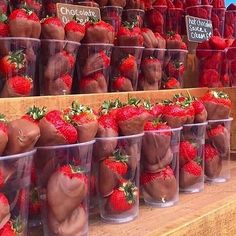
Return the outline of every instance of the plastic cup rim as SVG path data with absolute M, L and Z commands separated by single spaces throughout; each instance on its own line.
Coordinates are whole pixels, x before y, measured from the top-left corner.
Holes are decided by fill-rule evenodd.
M 118 48 L 129 49 L 143 49 L 146 47 L 138 46 L 114 46 L 114 48 Z
M 196 49 L 194 50 L 195 52 L 200 51 L 205 51 L 218 52 L 223 52 L 227 49 L 229 48 L 226 48 L 223 50 L 209 49 Z
M 183 52 L 188 53 L 188 50 L 182 49 L 166 49 L 168 53 L 169 52 Z
M 165 52 L 169 49 L 163 49 L 165 48 L 161 49 L 163 48 L 144 48 L 143 51 L 165 51 Z
M 137 9 L 134 8 L 130 9 L 123 9 L 124 12 L 135 11 L 144 13 L 146 12 L 142 9 Z
M 0 41 L 9 40 L 26 40 L 30 41 L 41 42 L 41 39 L 32 38 L 24 37 L 2 37 L 1 39 L 0 37 Z
M 207 126 L 208 122 L 207 120 L 206 122 L 198 123 L 187 124 L 183 125 L 183 127 L 187 127 L 198 126 Z
M 144 131 L 143 133 L 132 135 L 123 136 L 111 137 L 103 137 L 95 138 L 96 141 L 106 140 L 110 141 L 108 140 L 116 140 L 129 139 L 143 137 L 144 135 Z
M 41 42 L 53 42 L 66 43 L 77 44 L 79 47 L 81 44 L 81 43 L 73 41 L 68 40 L 64 40 L 50 39 L 41 39 Z
M 229 117 L 229 118 L 214 120 L 208 120 L 208 124 L 213 123 L 226 122 L 233 121 L 233 117 Z
M 100 9 L 110 9 L 108 8 L 113 9 L 115 9 L 113 8 L 123 10 L 123 7 L 117 6 L 102 6 L 104 7 L 100 7 Z M 87 2 L 89 2 L 88 0 Z
M 87 142 L 79 143 L 65 145 L 61 145 L 47 146 L 37 147 L 37 150 L 46 150 L 59 149 L 77 147 L 87 146 L 95 143 L 95 139 Z
M 167 6 L 165 5 L 154 5 L 152 6 L 153 8 L 149 10 L 152 10 L 156 8 L 168 9 L 167 8 Z
M 175 132 L 180 131 L 184 128 L 182 126 L 181 127 L 168 129 L 156 130 L 145 131 L 144 134 L 147 133 L 158 133 L 171 132 Z
M 36 148 L 34 149 L 33 150 L 21 153 L 12 155 L 1 156 L 0 159 L 0 161 L 2 161 L 10 159 L 19 159 L 19 158 L 31 156 L 36 153 L 37 149 Z
M 208 7 L 210 9 L 214 8 L 213 7 L 212 5 L 196 5 L 194 6 L 190 6 L 185 8 L 186 11 L 191 8 L 203 8 L 206 7 L 204 8 Z
M 81 47 L 84 46 L 106 46 L 113 47 L 114 45 L 115 44 L 111 44 L 99 43 L 85 43 L 81 44 Z
M 236 14 L 236 10 L 227 10 L 226 8 L 226 12 L 235 12 Z

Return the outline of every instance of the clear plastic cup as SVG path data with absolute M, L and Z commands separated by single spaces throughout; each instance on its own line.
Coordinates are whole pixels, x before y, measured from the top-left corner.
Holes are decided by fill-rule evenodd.
M 208 87 L 212 88 L 217 87 L 226 87 L 230 86 L 230 80 L 228 74 L 227 65 L 228 67 L 228 62 L 225 57 L 225 51 L 223 50 L 208 50 L 200 49 L 202 50 L 197 50 L 196 54 L 198 59 L 199 81 L 199 86 L 202 87 Z
M 219 33 L 221 37 L 224 37 L 224 29 L 225 19 L 225 15 L 226 9 L 224 8 L 214 8 L 213 7 L 212 12 L 211 18 L 213 27 L 213 31 L 216 31 L 216 33 Z
M 37 88 L 37 79 L 36 68 L 38 55 L 40 44 L 40 40 L 36 39 L 29 38 L 11 37 L 0 38 L 0 77 L 1 81 L 0 86 L 0 96 L 5 98 L 8 97 L 23 97 L 32 96 L 36 94 Z
M 110 66 L 112 49 L 113 45 L 111 44 L 104 44 L 93 43 L 89 44 L 82 44 L 79 50 L 79 55 L 84 55 L 78 57 L 77 70 L 77 77 L 76 82 L 78 86 L 77 91 L 82 94 L 97 93 L 104 93 L 108 91 L 109 76 L 110 70 Z
M 188 15 L 200 18 L 211 20 L 211 16 L 212 8 L 214 8 L 210 5 L 197 5 L 195 6 L 187 7 L 185 10 L 187 15 Z
M 186 193 L 194 193 L 198 192 L 203 191 L 204 187 L 204 151 L 205 137 L 207 122 L 203 123 L 191 124 L 184 125 L 181 136 L 180 149 L 179 161 L 180 167 L 180 180 L 179 178 L 180 191 Z
M 123 9 L 122 7 L 112 6 L 106 6 L 101 8 L 100 7 L 101 15 L 102 20 L 108 23 L 114 27 L 116 33 L 117 33 L 119 29 L 121 24 L 122 10 Z
M 143 134 L 136 135 L 119 137 L 99 138 L 96 139 L 96 147 L 107 148 L 103 145 L 109 142 L 115 144 L 110 150 L 110 153 L 103 156 L 97 163 L 98 176 L 97 177 L 97 186 L 99 197 L 99 209 L 102 220 L 112 223 L 125 223 L 133 220 L 139 215 L 139 182 L 140 160 L 142 138 Z
M 141 60 L 142 59 L 143 47 L 128 46 L 116 46 L 113 48 L 112 55 L 111 65 L 110 82 L 109 91 L 112 92 L 119 92 L 136 91 L 137 89 L 139 72 Z M 118 81 L 118 79 L 123 81 Z
M 2 156 L 0 161 L 1 179 L 0 193 L 1 199 L 1 206 L 0 223 L 1 229 L 6 227 L 6 231 L 9 226 L 16 230 L 19 235 L 27 235 L 28 221 L 28 214 L 29 192 L 31 169 L 32 162 L 35 154 L 36 150 L 31 151 L 15 155 L 7 156 Z
M 236 47 L 229 47 L 231 48 L 227 48 L 226 57 L 226 59 L 228 63 L 228 67 L 229 77 L 231 84 L 232 87 L 236 87 Z
M 214 151 L 214 155 L 207 155 L 207 151 L 205 154 L 205 181 L 209 183 L 222 183 L 228 181 L 230 178 L 230 139 L 231 125 L 233 118 L 217 120 L 209 120 L 208 123 L 206 135 L 206 145 L 209 145 Z
M 55 146 L 41 147 L 37 149 L 37 155 L 35 159 L 35 164 L 37 176 L 39 196 L 41 203 L 41 212 L 44 235 L 88 235 L 88 230 L 89 188 L 92 151 L 94 141 L 70 145 Z
M 183 88 L 184 78 L 184 74 L 186 70 L 186 59 L 188 51 L 187 50 L 175 49 L 168 49 L 166 54 L 165 61 L 163 68 L 164 74 L 163 72 L 162 87 L 164 89 L 172 89 Z M 175 83 L 173 83 L 173 87 L 172 88 L 172 83 L 169 82 L 171 81 L 175 81 Z
M 153 6 L 153 8 L 147 11 L 145 17 L 146 15 L 146 21 L 147 25 L 152 31 L 157 32 L 161 34 L 164 34 L 166 31 L 166 20 L 167 10 L 167 6 Z
M 99 9 L 99 4 L 93 1 L 80 1 L 80 2 L 76 0 L 74 0 L 74 4 L 80 5 L 83 6 L 94 7 L 98 7 Z
M 140 28 L 142 28 L 143 27 L 145 11 L 140 9 L 125 9 L 124 11 L 123 9 L 122 16 L 122 21 L 132 22 L 136 22 L 136 24 L 135 25 Z
M 75 42 L 63 40 L 41 40 L 41 45 L 40 68 L 40 95 L 66 95 L 72 93 L 72 88 L 73 78 L 76 60 L 77 54 L 80 44 Z
M 193 0 L 195 1 L 191 0 L 184 0 L 185 6 L 186 7 L 194 6 L 199 5 L 201 5 L 202 1 L 203 0 Z
M 227 10 L 225 14 L 225 19 L 224 36 L 226 38 L 236 38 L 236 10 Z
M 169 8 L 167 11 L 167 19 L 166 24 L 167 32 L 170 31 L 180 34 L 181 34 L 182 30 L 182 20 L 184 12 L 183 9 L 179 8 Z
M 139 76 L 138 87 L 139 90 L 157 90 L 161 88 L 162 78 L 162 74 L 165 57 L 166 50 L 165 49 L 145 48 L 143 51 L 141 64 L 140 68 L 141 72 Z
M 155 131 L 146 131 L 143 138 L 142 145 L 141 164 L 142 168 L 141 179 L 141 187 L 143 195 L 144 200 L 146 204 L 158 207 L 169 207 L 175 205 L 179 200 L 179 148 L 181 128 L 163 130 Z

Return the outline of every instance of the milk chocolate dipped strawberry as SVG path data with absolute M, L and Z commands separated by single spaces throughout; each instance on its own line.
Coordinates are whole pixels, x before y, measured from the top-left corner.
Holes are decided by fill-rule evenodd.
M 103 160 L 99 163 L 98 180 L 99 193 L 104 197 L 109 196 L 113 191 L 123 180 L 128 171 L 128 156 L 124 154 L 123 155 L 120 149 L 114 151 L 112 155 Z
M 162 81 L 162 85 L 163 89 L 180 89 L 181 87 L 180 82 L 175 78 L 173 77 L 170 77 L 166 78 L 166 79 Z
M 38 17 L 34 12 L 29 9 L 25 8 L 21 8 L 23 9 L 17 9 L 12 12 L 9 17 L 9 32 L 12 37 L 22 37 L 35 38 L 39 38 L 41 33 L 41 26 L 40 21 Z
M 91 20 L 87 22 L 85 26 L 86 28 L 85 36 L 83 42 L 86 43 L 101 43 L 114 44 L 115 32 L 114 27 L 109 24 L 101 20 L 95 19 L 89 19 Z
M 219 176 L 222 169 L 222 160 L 220 157 L 220 155 L 216 148 L 215 148 L 210 144 L 205 144 L 205 175 L 210 178 L 215 178 Z
M 61 167 L 52 174 L 48 181 L 47 188 L 47 200 L 48 206 L 53 215 L 57 221 L 62 222 L 69 218 L 73 212 L 83 201 L 87 193 L 88 189 L 88 181 L 87 177 L 84 172 L 80 167 L 71 165 L 66 165 Z
M 11 213 L 10 212 L 10 207 L 9 202 L 6 196 L 2 193 L 0 193 L 0 210 L 1 208 L 0 213 L 0 228 L 1 230 L 8 221 L 9 221 Z M 1 235 L 3 235 L 2 233 Z
M 146 100 L 145 102 L 144 100 L 144 106 L 146 110 L 148 110 L 152 117 L 152 119 L 157 119 L 161 118 L 161 117 L 163 113 L 164 107 L 165 107 L 163 103 L 158 102 L 154 104 L 151 104 L 150 101 Z
M 167 65 L 165 70 L 167 75 L 167 76 L 176 78 L 177 79 L 180 81 L 181 81 L 180 78 L 182 78 L 184 74 L 185 70 L 185 67 L 183 62 L 181 61 L 176 60 L 174 61 L 170 61 Z
M 109 4 L 112 6 L 118 6 L 124 8 L 126 5 L 127 0 L 109 0 Z
M 64 40 L 65 36 L 65 30 L 63 24 L 59 18 L 55 17 L 50 17 L 46 18 L 41 21 L 42 33 L 42 38 L 45 39 L 51 39 L 60 40 Z
M 152 31 L 151 29 L 147 28 L 142 28 L 141 31 L 144 41 L 143 47 L 144 46 L 146 48 L 156 48 L 158 45 L 158 41 L 156 37 Z
M 7 146 L 4 153 L 7 155 L 10 155 L 17 154 L 32 150 L 37 142 L 40 136 L 41 131 L 40 133 L 39 123 L 44 116 L 46 111 L 45 112 L 45 108 L 40 109 L 40 108 L 33 106 L 34 107 L 30 107 L 27 113 L 19 119 L 14 120 L 9 122 L 8 125 L 8 141 Z
M 133 87 L 132 83 L 130 79 L 123 76 L 118 76 L 120 77 L 117 77 L 112 80 L 111 89 L 112 91 L 119 92 L 127 92 L 135 90 L 133 88 Z
M 166 48 L 169 49 L 187 49 L 187 47 L 185 43 L 183 42 L 181 37 L 178 33 L 172 32 L 168 32 L 166 36 Z
M 156 82 L 149 83 L 144 76 L 140 75 L 139 74 L 138 83 L 138 90 L 142 91 L 143 89 L 143 91 L 154 90 L 158 90 L 160 88 L 160 84 L 159 81 L 154 81 Z
M 39 127 L 41 132 L 41 135 L 37 145 L 40 146 L 60 145 L 67 144 L 73 144 L 77 142 L 78 138 L 77 130 L 76 129 L 73 125 L 66 121 L 64 117 L 62 112 L 58 110 L 54 110 L 49 112 L 41 119 L 39 123 Z
M 180 186 L 182 189 L 190 187 L 195 184 L 199 182 L 201 182 L 201 178 L 202 178 L 203 171 L 201 167 L 197 162 L 193 161 L 188 161 L 180 170 L 180 177 L 179 182 Z
M 0 3 L 0 15 L 1 13 L 6 14 L 7 13 L 8 3 L 8 1 L 6 0 L 1 0 Z
M 9 30 L 8 21 L 8 17 L 4 14 L 0 13 L 0 37 L 8 37 L 9 35 Z
M 117 34 L 117 45 L 122 46 L 143 46 L 144 41 L 141 31 L 142 30 L 138 27 L 136 27 L 134 22 L 130 23 L 131 22 L 123 22 L 123 23 L 119 30 Z
M 0 115 L 0 156 L 1 156 L 5 149 L 8 141 L 8 131 L 7 122 L 5 118 L 5 115 L 1 114 Z
M 160 33 L 156 32 L 154 34 L 157 40 L 157 48 L 165 49 L 166 47 L 166 40 L 165 39 Z
M 65 110 L 64 114 L 65 114 L 77 130 L 78 136 L 78 142 L 86 142 L 91 141 L 95 137 L 97 132 L 98 126 L 97 116 L 94 113 L 92 109 L 86 106 L 76 103 L 78 102 L 73 101 L 71 107 Z
M 192 104 L 194 108 L 195 112 L 194 124 L 195 123 L 202 123 L 207 121 L 207 112 L 205 107 L 201 101 L 196 99 L 197 98 L 193 98 L 193 102 Z
M 229 117 L 231 109 L 231 102 L 228 95 L 225 93 L 221 91 L 210 91 L 206 93 L 201 99 L 207 111 L 208 116 L 207 117 L 208 120 L 213 120 L 230 118 Z
M 197 148 L 195 144 L 190 142 L 191 141 L 184 140 L 180 142 L 179 153 L 179 161 L 180 167 L 182 167 L 187 163 L 192 160 L 195 160 L 197 157 Z
M 173 171 L 170 167 L 169 165 L 159 172 L 155 173 L 142 172 L 141 176 L 141 180 L 140 178 L 142 188 L 143 190 L 143 195 L 145 200 L 150 202 L 155 201 L 161 202 L 163 203 L 174 199 L 177 193 L 178 189 L 177 182 Z
M 19 236 L 23 236 L 24 234 L 24 226 L 22 221 L 18 216 L 15 220 L 11 219 L 4 225 L 2 229 L 0 229 L 0 235 L 6 235 L 17 236 L 15 235 Z

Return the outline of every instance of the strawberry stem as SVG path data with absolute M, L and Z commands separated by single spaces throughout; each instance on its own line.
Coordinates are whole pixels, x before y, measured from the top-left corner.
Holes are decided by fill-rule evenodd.
M 26 114 L 33 118 L 35 120 L 40 120 L 45 116 L 46 112 L 46 107 L 44 107 L 41 109 L 38 107 L 34 106 L 29 108 L 27 113 Z
M 129 156 L 127 155 L 122 154 L 121 150 L 117 149 L 119 150 L 117 150 L 113 152 L 113 156 L 114 156 L 116 161 L 121 162 L 127 163 L 128 161 Z

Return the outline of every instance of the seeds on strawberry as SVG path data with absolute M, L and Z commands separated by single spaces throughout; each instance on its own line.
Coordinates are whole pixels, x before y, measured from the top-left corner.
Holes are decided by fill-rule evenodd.
M 118 92 L 124 92 L 133 91 L 133 88 L 131 80 L 123 76 L 119 76 L 119 77 L 114 78 L 112 85 L 112 90 Z
M 185 165 L 188 162 L 197 158 L 197 150 L 196 146 L 192 143 L 191 143 L 188 141 L 184 141 L 180 142 L 180 148 L 179 157 L 180 165 L 181 167 Z

